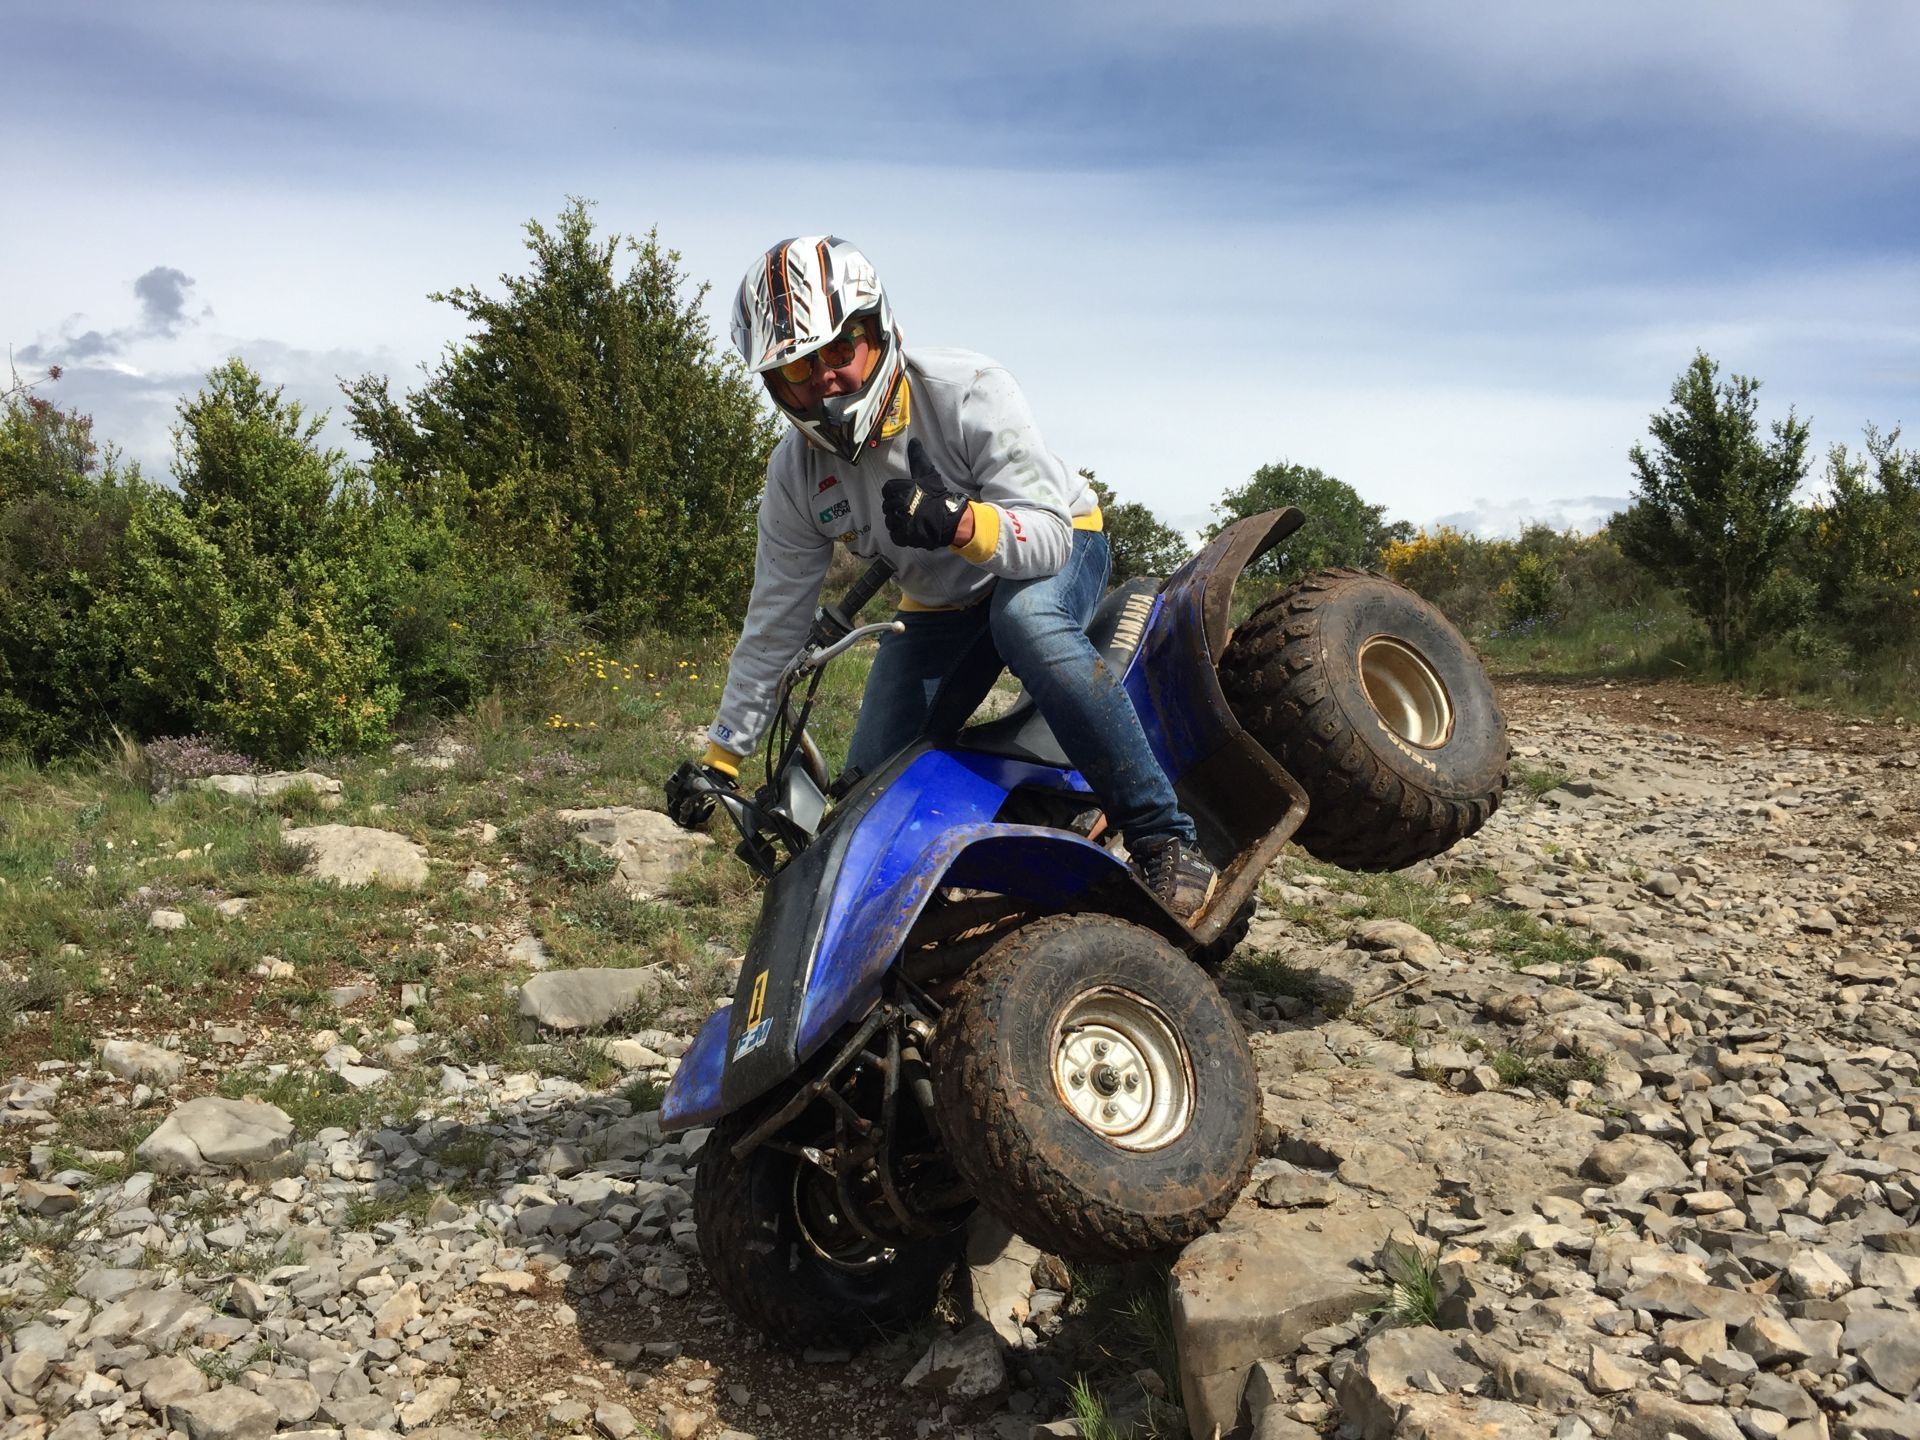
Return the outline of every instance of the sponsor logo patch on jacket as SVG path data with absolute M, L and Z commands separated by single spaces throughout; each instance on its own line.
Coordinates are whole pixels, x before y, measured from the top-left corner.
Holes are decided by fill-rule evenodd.
M 817 488 L 816 494 L 823 493 L 830 488 L 838 484 L 836 475 L 828 475 L 822 480 Z
M 850 504 L 847 500 L 843 499 L 835 502 L 829 507 L 818 512 L 819 521 L 823 524 L 830 524 L 835 520 L 847 516 L 850 512 Z

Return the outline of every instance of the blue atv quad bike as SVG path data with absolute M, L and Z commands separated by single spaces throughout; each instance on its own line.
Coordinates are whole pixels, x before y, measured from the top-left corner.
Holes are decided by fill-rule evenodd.
M 1208 973 L 1246 932 L 1259 879 L 1290 837 L 1324 860 L 1357 869 L 1394 869 L 1439 853 L 1477 828 L 1499 804 L 1509 759 L 1503 721 L 1478 658 L 1438 611 L 1383 577 L 1352 570 L 1319 572 L 1265 603 L 1230 635 L 1231 594 L 1240 571 L 1302 523 L 1291 507 L 1235 523 L 1162 585 L 1135 580 L 1109 595 L 1088 630 L 1128 692 L 1221 880 L 1215 900 L 1189 927 L 1160 907 L 1117 851 L 1096 803 L 1030 703 L 943 741 L 920 740 L 834 793 L 804 726 L 823 667 L 852 644 L 893 627 L 849 625 L 886 576 L 873 572 L 823 618 L 783 684 L 763 785 L 752 797 L 687 775 L 730 815 L 743 835 L 738 853 L 769 881 L 733 1002 L 709 1018 L 684 1056 L 662 1108 L 667 1131 L 713 1127 L 698 1162 L 694 1201 L 700 1249 L 713 1283 L 737 1313 L 777 1341 L 795 1345 L 924 1316 L 961 1250 L 965 1218 L 981 1204 L 1038 1246 L 1070 1260 L 1113 1261 L 1178 1247 L 1208 1230 L 1228 1209 L 1251 1172 L 1260 1093 L 1246 1038 Z

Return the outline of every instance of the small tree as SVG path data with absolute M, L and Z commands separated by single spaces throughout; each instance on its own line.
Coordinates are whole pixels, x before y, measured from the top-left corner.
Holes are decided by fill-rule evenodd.
M 1655 453 L 1637 444 L 1629 451 L 1638 486 L 1632 505 L 1612 522 L 1615 534 L 1628 557 L 1671 580 L 1706 624 L 1714 649 L 1723 662 L 1738 664 L 1750 649 L 1754 601 L 1792 536 L 1794 524 L 1793 492 L 1805 475 L 1808 425 L 1792 413 L 1772 425 L 1772 442 L 1762 443 L 1756 419 L 1758 380 L 1736 375 L 1721 383 L 1717 363 L 1700 351 L 1673 384 L 1670 407 L 1649 419 Z
M 121 660 L 117 634 L 104 622 L 102 600 L 116 586 L 131 497 L 142 487 L 137 468 L 122 473 L 112 452 L 98 454 L 87 417 L 60 409 L 17 382 L 0 396 L 0 750 L 16 750 L 42 760 L 102 736 L 111 724 L 111 682 Z
M 1117 501 L 1111 487 L 1098 480 L 1092 470 L 1083 468 L 1079 472 L 1093 488 L 1099 500 L 1111 554 L 1110 583 L 1116 586 L 1139 576 L 1167 577 L 1190 557 L 1191 549 L 1180 534 L 1162 522 L 1144 503 Z
M 1352 487 L 1317 468 L 1284 461 L 1259 468 L 1244 486 L 1226 492 L 1214 508 L 1223 518 L 1206 531 L 1210 539 L 1234 520 L 1285 506 L 1298 506 L 1307 516 L 1301 528 L 1254 564 L 1250 573 L 1275 579 L 1290 571 L 1304 572 L 1332 566 L 1377 566 L 1382 549 L 1391 542 L 1410 540 L 1414 529 L 1406 522 L 1385 522 L 1385 506 L 1366 503 Z
M 473 327 L 469 340 L 450 349 L 422 389 L 399 403 L 382 377 L 365 377 L 347 386 L 352 423 L 393 485 L 408 497 L 461 494 L 468 515 L 500 547 L 562 576 L 574 610 L 614 637 L 653 623 L 703 624 L 734 616 L 745 606 L 756 536 L 756 507 L 776 432 L 759 387 L 733 358 L 719 356 L 701 309 L 704 288 L 688 285 L 677 255 L 656 238 L 595 237 L 586 202 L 574 200 L 553 229 L 527 224 L 530 274 L 502 276 L 497 296 L 469 287 L 433 296 L 457 309 Z
M 1920 608 L 1920 451 L 1901 451 L 1898 428 L 1884 435 L 1869 426 L 1864 455 L 1852 456 L 1844 445 L 1835 444 L 1829 452 L 1826 476 L 1828 492 L 1814 509 L 1808 535 L 1811 568 L 1818 577 L 1820 602 L 1828 614 L 1846 621 L 1852 629 L 1878 632 L 1880 639 L 1911 631 L 1910 621 Z
M 388 675 L 387 640 L 370 620 L 364 554 L 341 522 L 340 497 L 354 477 L 341 454 L 316 447 L 323 418 L 310 418 L 236 358 L 213 370 L 203 391 L 181 403 L 174 438 L 179 495 L 150 487 L 137 496 L 126 532 L 125 577 L 110 604 L 129 662 L 121 679 L 123 715 L 145 735 L 215 730 L 260 757 L 286 761 L 309 749 L 367 748 L 384 741 L 401 697 Z

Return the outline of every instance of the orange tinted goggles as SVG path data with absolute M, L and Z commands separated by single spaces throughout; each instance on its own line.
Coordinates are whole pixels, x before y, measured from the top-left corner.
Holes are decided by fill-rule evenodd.
M 787 382 L 797 384 L 806 381 L 814 372 L 814 363 L 817 359 L 828 369 L 838 368 L 853 362 L 858 346 L 866 337 L 865 326 L 858 326 L 806 355 L 779 366 L 776 372 Z

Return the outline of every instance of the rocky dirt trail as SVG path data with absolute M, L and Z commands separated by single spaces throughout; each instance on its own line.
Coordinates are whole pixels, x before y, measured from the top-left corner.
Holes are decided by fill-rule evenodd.
M 946 1315 L 903 1337 L 807 1336 L 788 1354 L 743 1333 L 704 1286 L 688 1204 L 702 1135 L 663 1140 L 650 1110 L 550 1074 L 445 1066 L 437 1099 L 379 1129 L 302 1132 L 273 1105 L 202 1097 L 180 1106 L 135 1156 L 75 1155 L 51 1143 L 72 1106 L 179 1101 L 181 1057 L 145 1047 L 0 1071 L 0 1125 L 25 1140 L 26 1165 L 0 1173 L 0 1440 L 91 1440 L 134 1434 L 194 1440 L 367 1440 L 387 1436 L 1007 1437 L 1092 1435 L 1069 1416 L 1068 1383 L 1086 1374 L 1125 1434 L 1390 1437 L 1900 1437 L 1920 1437 L 1920 741 L 1891 727 L 1849 725 L 1708 691 L 1523 683 L 1503 690 L 1525 780 L 1485 832 L 1415 878 L 1428 910 L 1374 915 L 1363 883 L 1285 865 L 1229 984 L 1252 1036 L 1263 1087 L 1262 1162 L 1227 1224 L 1180 1256 L 1169 1281 L 1172 1353 L 1160 1367 L 1094 1293 L 1105 1282 L 983 1230 Z M 623 1065 L 664 1076 L 697 1017 L 671 1014 L 621 1042 Z M 1560 958 L 1516 969 L 1515 925 L 1565 936 Z M 588 986 L 564 995 L 577 1024 L 603 1000 Z M 316 1064 L 357 1065 L 325 1034 Z

